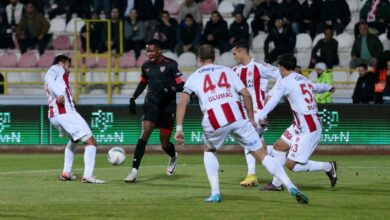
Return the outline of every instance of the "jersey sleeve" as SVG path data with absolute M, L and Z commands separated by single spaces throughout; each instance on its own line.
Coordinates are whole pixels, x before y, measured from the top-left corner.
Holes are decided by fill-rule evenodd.
M 145 65 L 146 64 L 142 65 L 141 70 L 141 76 L 140 83 L 147 84 L 148 84 L 149 80 L 145 70 Z
M 287 92 L 285 84 L 281 79 L 274 87 L 272 90 L 273 90 L 271 98 L 268 101 L 260 113 L 260 119 L 264 119 L 268 117 L 266 116 L 276 107 L 280 100 Z
M 45 76 L 45 82 L 49 90 L 54 96 L 56 98 L 62 95 L 65 95 L 66 89 L 66 85 L 63 83 L 62 82 L 63 75 L 65 72 L 65 70 L 61 67 L 56 67 L 54 66 L 50 68 Z
M 178 85 L 184 82 L 184 80 L 183 80 L 181 71 L 179 70 L 177 62 L 173 61 L 172 60 L 173 65 L 172 63 L 172 73 L 175 74 L 175 76 L 174 74 L 176 84 Z
M 267 79 L 271 79 L 269 78 L 275 79 L 277 80 L 282 78 L 281 74 L 278 68 L 272 65 L 267 63 L 261 62 L 262 65 L 258 65 L 259 68 L 262 74 L 262 76 L 260 77 Z
M 184 85 L 183 92 L 188 94 L 189 95 L 193 94 L 194 92 L 196 95 L 196 89 L 194 83 L 194 79 L 193 75 L 190 75 L 190 76 L 187 80 Z
M 328 84 L 320 83 L 312 83 L 310 84 L 314 87 L 313 88 L 314 93 L 320 93 L 329 92 L 332 88 L 333 86 Z

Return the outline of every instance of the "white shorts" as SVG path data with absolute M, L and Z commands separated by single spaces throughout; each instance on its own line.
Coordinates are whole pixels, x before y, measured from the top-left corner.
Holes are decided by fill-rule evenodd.
M 299 134 L 299 132 L 297 128 L 292 124 L 287 128 L 281 136 L 280 138 L 291 147 L 293 145 L 293 141 Z
M 229 134 L 233 136 L 236 142 L 244 148 L 250 151 L 255 151 L 261 148 L 262 144 L 258 135 L 255 129 L 251 123 L 247 120 L 239 120 L 237 121 L 222 127 L 215 130 L 208 129 L 208 130 L 204 129 L 204 133 L 203 135 L 204 141 L 207 147 L 212 150 L 218 150 L 223 146 L 226 139 Z
M 314 151 L 319 142 L 321 137 L 322 131 L 320 128 L 319 130 L 312 132 L 303 132 L 297 133 L 293 135 L 289 144 L 291 144 L 290 149 L 287 158 L 296 162 L 305 164 L 307 162 Z M 282 137 L 284 136 L 283 134 Z
M 50 119 L 51 124 L 58 130 L 61 136 L 66 136 L 70 138 L 74 141 L 76 141 L 80 140 L 84 142 L 89 139 L 92 135 L 92 131 L 91 130 L 86 122 L 77 111 L 73 111 L 65 114 L 62 114 L 54 117 Z

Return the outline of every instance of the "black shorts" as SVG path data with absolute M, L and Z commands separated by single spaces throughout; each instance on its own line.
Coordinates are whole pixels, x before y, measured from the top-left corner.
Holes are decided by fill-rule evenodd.
M 169 106 L 165 108 L 157 108 L 156 106 L 150 105 L 144 105 L 144 112 L 142 120 L 145 121 L 150 121 L 154 123 L 162 132 L 171 132 L 173 128 L 175 115 L 176 111 L 176 105 L 172 106 Z

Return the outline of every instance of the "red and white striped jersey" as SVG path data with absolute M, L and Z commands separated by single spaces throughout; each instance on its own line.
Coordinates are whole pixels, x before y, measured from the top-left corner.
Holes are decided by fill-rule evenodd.
M 260 119 L 266 118 L 269 113 L 274 109 L 279 102 L 282 97 L 286 96 L 290 105 L 294 118 L 294 123 L 297 127 L 303 131 L 307 131 L 312 132 L 321 129 L 321 125 L 320 120 L 317 114 L 318 110 L 317 105 L 314 94 L 329 91 L 332 89 L 332 85 L 324 84 L 313 83 L 305 77 L 298 73 L 294 72 L 285 77 L 278 81 L 278 82 L 273 89 L 271 98 L 268 101 L 260 113 Z
M 233 69 L 247 88 L 250 93 L 252 97 L 252 101 L 254 106 L 254 110 L 259 109 L 263 109 L 269 79 L 272 78 L 277 80 L 281 78 L 281 75 L 278 68 L 266 63 L 262 62 L 256 62 L 252 59 L 249 64 L 245 65 L 240 64 L 233 68 Z
M 230 68 L 218 65 L 208 64 L 199 69 L 190 75 L 184 86 L 184 91 L 188 94 L 195 93 L 198 97 L 200 106 L 203 116 L 202 124 L 204 128 L 210 125 L 215 130 L 221 127 L 244 118 L 243 110 L 239 104 L 239 96 L 238 92 L 245 88 L 245 86 L 234 72 Z
M 61 65 L 57 64 L 50 67 L 45 76 L 45 87 L 46 93 L 48 97 L 49 108 L 49 112 L 48 117 L 51 118 L 56 116 L 62 114 L 75 110 L 74 103 L 71 91 L 69 85 L 68 74 Z M 62 95 L 64 96 L 64 103 L 61 104 L 57 102 L 57 98 Z

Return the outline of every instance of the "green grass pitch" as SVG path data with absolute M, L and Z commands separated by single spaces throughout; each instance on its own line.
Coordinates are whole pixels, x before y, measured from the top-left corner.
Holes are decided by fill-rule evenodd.
M 194 219 L 198 220 L 213 219 L 314 219 L 390 219 L 390 158 L 386 156 L 316 156 L 311 159 L 327 161 L 335 159 L 338 163 L 339 173 L 339 181 L 335 189 L 330 188 L 329 180 L 323 172 L 309 173 L 294 173 L 287 171 L 294 183 L 310 197 L 310 205 L 300 205 L 286 192 L 260 192 L 257 187 L 249 188 L 240 187 L 239 183 L 246 173 L 246 166 L 243 155 L 218 155 L 220 163 L 220 185 L 223 201 L 219 204 L 204 204 L 203 199 L 211 193 L 203 165 L 203 155 L 180 155 L 179 162 L 176 172 L 173 176 L 166 176 L 165 171 L 168 159 L 166 155 L 146 153 L 140 169 L 138 182 L 133 184 L 124 183 L 123 179 L 128 173 L 132 156 L 128 155 L 126 163 L 122 166 L 114 167 L 107 162 L 103 154 L 98 154 L 95 173 L 97 177 L 109 182 L 103 185 L 82 184 L 79 180 L 71 182 L 60 182 L 57 178 L 62 169 L 63 161 L 61 154 L 0 154 L 0 219 L 160 219 Z M 272 177 L 259 165 L 257 169 L 261 186 L 269 181 Z M 83 154 L 77 154 L 74 167 L 76 174 L 81 175 L 83 166 Z

